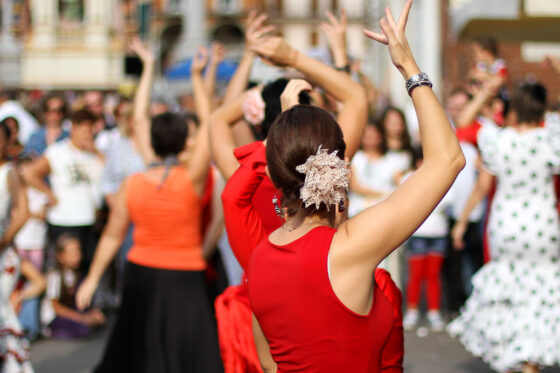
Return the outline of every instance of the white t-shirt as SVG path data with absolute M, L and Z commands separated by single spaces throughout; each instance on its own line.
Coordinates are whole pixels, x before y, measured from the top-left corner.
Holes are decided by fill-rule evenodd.
M 51 170 L 49 177 L 52 191 L 59 202 L 47 212 L 47 220 L 51 225 L 70 226 L 79 226 L 92 225 L 95 221 L 95 214 L 101 203 L 102 197 L 100 185 L 103 168 L 103 162 L 98 156 L 90 152 L 83 151 L 73 146 L 69 139 L 48 146 L 45 154 Z
M 478 172 L 476 168 L 476 164 L 478 157 L 478 152 L 475 146 L 469 143 L 461 142 L 460 145 L 466 160 L 466 163 L 464 168 L 457 177 L 452 187 L 455 197 L 451 205 L 451 216 L 456 220 L 459 218 L 463 211 L 472 191 L 476 184 L 478 176 Z M 485 203 L 482 200 L 471 213 L 469 217 L 469 222 L 477 222 L 481 220 L 483 216 Z
M 436 207 L 433 211 L 417 230 L 411 235 L 415 237 L 428 237 L 432 238 L 441 237 L 447 237 L 449 230 L 449 223 L 446 211 L 454 201 L 456 197 L 454 190 L 451 188 Z M 409 173 L 401 180 L 403 182 L 413 173 Z
M 410 153 L 390 151 L 377 160 L 371 161 L 364 152 L 360 150 L 354 156 L 351 163 L 353 172 L 352 177 L 357 179 L 361 186 L 389 195 L 396 187 L 394 183 L 394 177 L 396 173 L 405 171 L 409 169 L 411 164 L 411 158 Z M 366 197 L 350 191 L 349 196 L 349 217 L 354 216 L 364 209 L 373 205 L 384 199 L 385 197 L 374 199 Z
M 14 240 L 17 248 L 21 250 L 26 250 L 43 249 L 46 244 L 47 226 L 44 220 L 34 218 L 30 218 L 17 234 Z M 40 213 L 48 203 L 48 197 L 40 191 L 34 188 L 28 187 L 26 191 L 28 200 L 28 205 L 30 213 Z

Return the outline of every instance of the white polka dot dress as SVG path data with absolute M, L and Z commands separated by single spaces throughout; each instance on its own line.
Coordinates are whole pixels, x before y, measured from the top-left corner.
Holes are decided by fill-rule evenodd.
M 472 278 L 473 292 L 467 301 L 458 318 L 448 325 L 448 330 L 452 336 L 459 336 L 465 348 L 488 363 L 495 371 L 504 372 L 520 368 L 524 361 L 546 366 L 560 364 L 560 228 L 553 181 L 553 174 L 560 172 L 560 120 L 550 120 L 545 127 L 519 132 L 511 128 L 502 128 L 488 124 L 479 131 L 478 143 L 486 168 L 497 177 L 497 189 L 493 200 L 488 224 L 491 261 L 482 267 Z

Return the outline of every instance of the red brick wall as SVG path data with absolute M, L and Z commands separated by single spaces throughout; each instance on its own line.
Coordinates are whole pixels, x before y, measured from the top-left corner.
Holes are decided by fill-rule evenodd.
M 447 13 L 447 0 L 443 0 L 442 5 L 441 14 L 443 22 L 442 27 L 442 57 L 444 93 L 447 94 L 456 87 L 460 87 L 465 81 L 467 76 L 468 70 L 474 65 L 471 53 L 470 43 L 466 41 L 457 41 L 449 32 L 449 21 Z M 510 74 L 510 78 L 508 85 L 510 88 L 514 86 L 515 82 L 523 81 L 528 78 L 536 79 L 547 87 L 549 94 L 549 102 L 552 103 L 560 101 L 560 75 L 550 68 L 545 68 L 539 63 L 529 63 L 522 60 L 520 49 L 520 43 L 513 43 L 499 42 L 499 55 L 506 60 Z

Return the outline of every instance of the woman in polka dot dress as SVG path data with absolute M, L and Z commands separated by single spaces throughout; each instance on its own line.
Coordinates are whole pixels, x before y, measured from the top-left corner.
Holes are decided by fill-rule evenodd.
M 560 172 L 560 121 L 552 120 L 541 126 L 546 103 L 546 89 L 539 84 L 527 84 L 516 89 L 512 97 L 511 124 L 506 129 L 488 124 L 479 131 L 478 143 L 486 169 L 497 177 L 497 189 L 492 205 L 488 224 L 491 253 L 491 261 L 472 277 L 473 291 L 459 317 L 448 325 L 448 330 L 454 337 L 458 335 L 465 348 L 488 363 L 495 371 L 506 372 L 521 370 L 525 372 L 538 372 L 540 366 L 551 366 L 560 363 L 560 228 L 552 175 Z

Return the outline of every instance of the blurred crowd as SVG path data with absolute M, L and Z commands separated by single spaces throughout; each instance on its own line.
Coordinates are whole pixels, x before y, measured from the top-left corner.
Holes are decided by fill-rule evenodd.
M 201 199 L 201 240 L 204 259 L 208 265 L 205 278 L 208 296 L 213 300 L 229 286 L 241 284 L 243 269 L 230 249 L 224 227 L 220 196 L 226 182 L 238 166 L 229 159 L 234 149 L 265 138 L 274 116 L 270 113 L 281 111 L 279 97 L 290 79 L 307 78 L 313 86 L 309 93 L 309 102 L 335 113 L 350 101 L 295 68 L 298 55 L 282 38 L 273 36 L 274 27 L 266 24 L 266 15 L 251 14 L 248 19 L 245 50 L 234 76 L 224 89 L 216 88 L 216 70 L 227 52 L 219 43 L 198 50 L 192 62 L 193 90 L 171 102 L 152 97 L 149 88 L 141 89 L 143 80 L 147 88 L 151 85 L 153 55 L 137 38 L 129 46 L 142 60 L 144 69 L 138 90 L 132 98 L 105 91 L 38 91 L 0 90 L 0 207 L 2 230 L 0 262 L 3 277 L 0 301 L 0 338 L 5 339 L 0 349 L 4 364 L 14 364 L 2 370 L 8 372 L 32 371 L 29 361 L 30 342 L 40 338 L 83 338 L 106 323 L 105 315 L 121 305 L 127 255 L 133 244 L 134 225 L 130 225 L 90 304 L 85 308 L 76 304 L 76 293 L 88 273 L 101 237 L 123 181 L 132 175 L 165 164 L 167 157 L 155 161 L 146 154 L 145 133 L 139 133 L 138 120 L 144 110 L 150 119 L 172 111 L 189 130 L 186 145 L 173 162 L 192 161 L 196 141 L 203 139 L 212 147 L 213 163 L 209 165 Z M 508 126 L 508 110 L 512 90 L 526 78 L 511 75 L 505 60 L 500 58 L 499 44 L 489 36 L 472 42 L 473 65 L 463 84 L 441 99 L 454 126 L 467 162 L 452 188 L 433 213 L 412 237 L 382 263 L 405 295 L 404 330 L 413 330 L 424 325 L 434 332 L 442 332 L 449 320 L 455 318 L 473 290 L 471 278 L 491 257 L 486 228 L 489 205 L 495 187 L 483 171 L 476 134 L 487 125 Z M 329 14 L 321 27 L 330 44 L 333 70 L 346 74 L 362 88 L 367 101 L 367 124 L 361 138 L 360 149 L 352 159 L 348 214 L 352 216 L 387 197 L 422 164 L 420 136 L 414 112 L 408 107 L 393 107 L 391 97 L 377 87 L 359 68 L 368 61 L 350 60 L 346 50 L 346 17 Z M 266 84 L 248 81 L 256 57 L 283 69 L 285 78 Z M 545 122 L 557 120 L 560 102 L 558 98 L 548 97 Z M 560 59 L 551 55 L 543 63 L 560 74 Z M 265 201 L 261 208 L 274 210 L 273 202 Z M 199 136 L 201 131 L 210 131 L 210 139 Z

